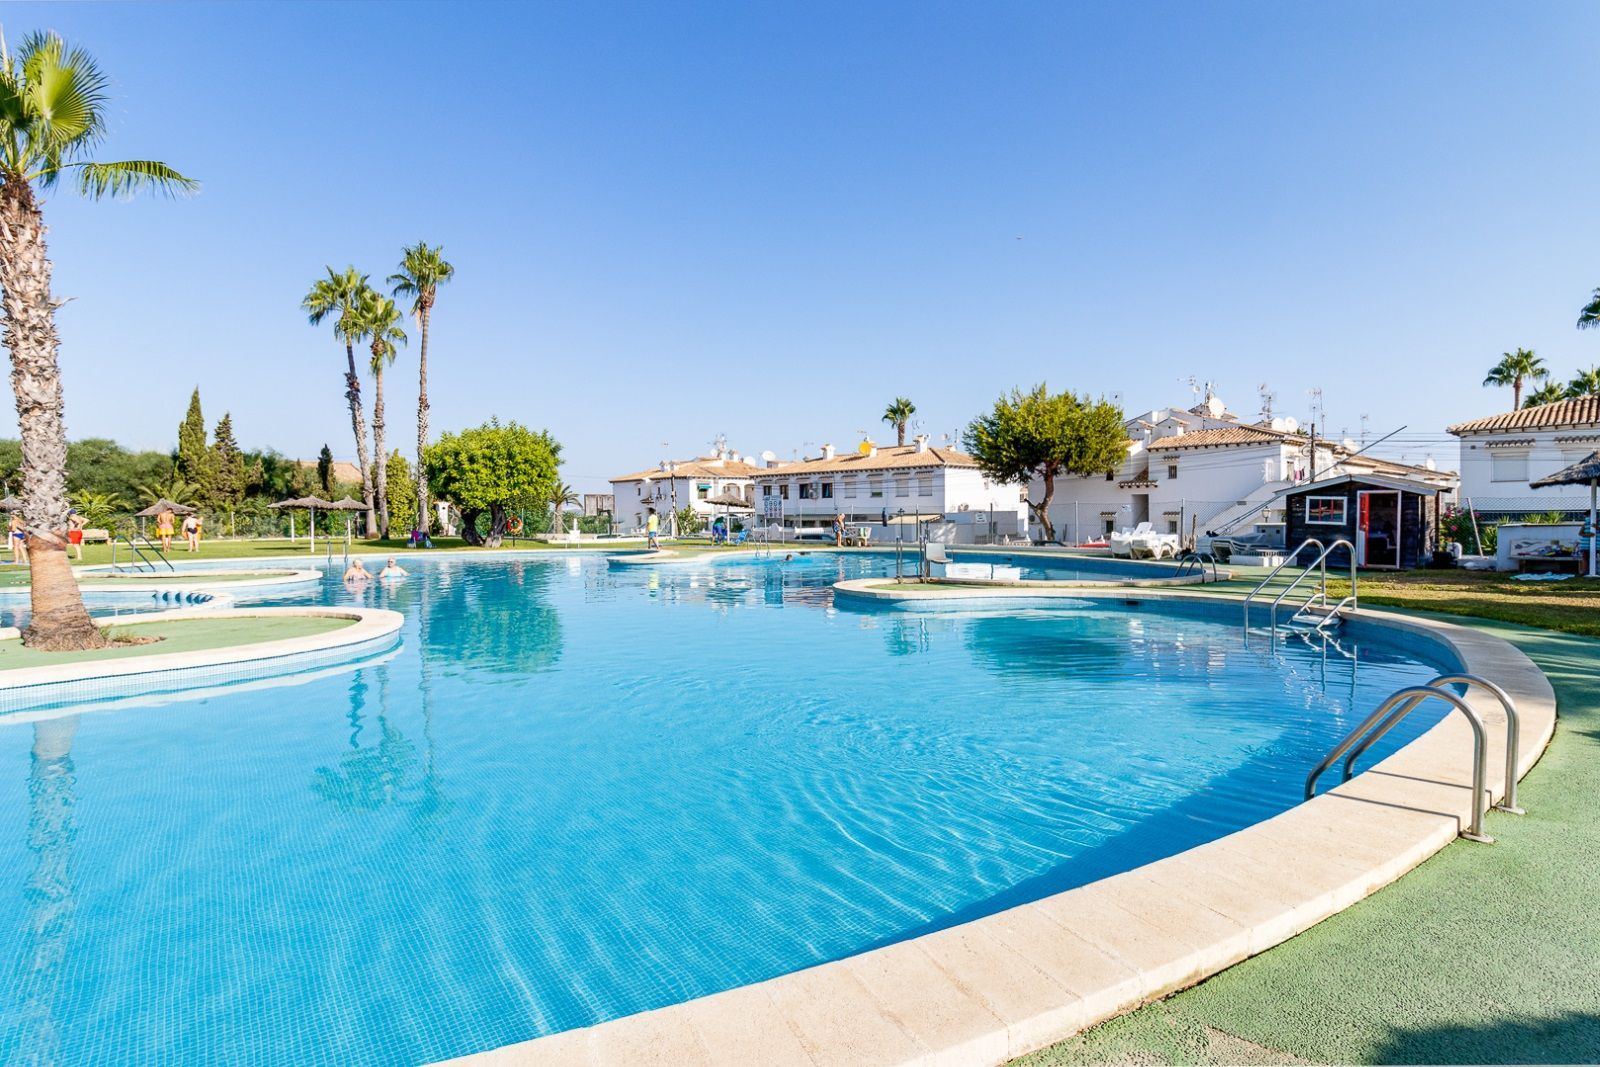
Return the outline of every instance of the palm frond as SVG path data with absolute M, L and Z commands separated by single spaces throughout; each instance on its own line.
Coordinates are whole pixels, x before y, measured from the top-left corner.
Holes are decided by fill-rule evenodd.
M 1577 324 L 1577 328 L 1584 329 L 1600 326 L 1600 288 L 1595 288 L 1590 301 L 1581 311 Z
M 199 190 L 199 183 L 181 174 L 166 164 L 146 159 L 111 163 L 84 162 L 66 165 L 66 169 L 77 169 L 79 176 L 80 192 L 88 198 L 98 199 L 107 195 L 125 197 L 146 189 L 172 196 L 191 194 Z

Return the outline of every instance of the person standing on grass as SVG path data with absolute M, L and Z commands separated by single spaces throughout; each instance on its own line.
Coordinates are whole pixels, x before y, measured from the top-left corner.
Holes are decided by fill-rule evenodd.
M 197 514 L 190 514 L 184 518 L 182 528 L 186 543 L 187 551 L 194 552 L 198 549 L 199 527 L 199 520 Z
M 647 549 L 659 549 L 659 532 L 660 522 L 659 517 L 655 510 L 651 509 L 648 515 L 646 527 L 647 533 Z
M 84 530 L 86 523 L 85 517 L 75 509 L 68 509 L 68 528 L 67 535 L 69 544 L 74 550 L 76 560 L 81 562 L 83 558 L 83 550 Z
M 9 523 L 11 548 L 14 564 L 25 564 L 29 562 L 26 538 L 26 525 L 20 513 L 12 512 Z
M 165 507 L 156 517 L 156 531 L 161 544 L 161 549 L 164 554 L 170 552 L 176 516 L 171 507 Z

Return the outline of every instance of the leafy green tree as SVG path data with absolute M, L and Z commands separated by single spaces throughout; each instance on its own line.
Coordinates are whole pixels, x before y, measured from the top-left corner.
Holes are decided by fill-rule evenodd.
M 1532 350 L 1519 348 L 1512 352 L 1503 353 L 1501 359 L 1489 372 L 1483 381 L 1482 386 L 1510 386 L 1513 390 L 1513 408 L 1520 408 L 1522 404 L 1522 391 L 1525 380 L 1544 380 L 1550 375 L 1548 370 Z
M 676 527 L 679 535 L 691 536 L 704 530 L 706 523 L 704 517 L 694 509 L 693 504 L 684 504 L 676 514 Z
M 881 420 L 894 426 L 897 433 L 897 443 L 900 447 L 905 445 L 906 430 L 910 417 L 916 413 L 916 407 L 910 399 L 902 397 L 898 397 L 886 407 Z
M 386 466 L 388 487 L 391 529 L 401 535 L 408 535 L 415 525 L 417 498 L 414 491 L 414 482 L 409 463 L 396 448 L 388 458 Z
M 143 506 L 147 506 L 164 498 L 172 502 L 192 506 L 200 506 L 200 488 L 183 479 L 174 466 L 163 478 L 135 487 Z
M 429 489 L 424 458 L 428 435 L 428 421 L 430 406 L 427 381 L 431 315 L 439 286 L 448 282 L 454 275 L 454 267 L 442 257 L 442 246 L 430 247 L 420 240 L 416 245 L 405 247 L 398 272 L 389 276 L 388 281 L 396 298 L 411 298 L 412 312 L 417 318 L 420 332 L 419 361 L 419 394 L 417 414 L 417 515 L 429 515 Z
M 394 301 L 368 288 L 362 295 L 358 312 L 361 332 L 368 342 L 371 354 L 370 365 L 374 378 L 373 428 L 374 444 L 373 490 L 378 516 L 379 537 L 388 538 L 390 529 L 388 490 L 386 476 L 387 456 L 385 434 L 384 374 L 386 367 L 395 361 L 398 344 L 405 344 L 408 338 L 399 325 L 402 316 Z
M 1525 408 L 1534 407 L 1556 402 L 1567 397 L 1567 390 L 1565 386 L 1555 382 L 1546 382 L 1527 396 L 1523 404 Z
M 117 516 L 126 508 L 122 498 L 113 495 L 86 490 L 71 495 L 71 504 L 83 517 L 87 527 L 99 529 L 109 529 L 113 527 Z
M 1126 460 L 1127 450 L 1123 411 L 1115 405 L 1066 392 L 1053 395 L 1043 383 L 1026 393 L 1019 389 L 997 400 L 991 412 L 972 421 L 964 435 L 965 448 L 974 456 L 985 476 L 1000 483 L 1026 485 L 1036 478 L 1042 483 L 1042 499 L 1027 501 L 1049 542 L 1056 538 L 1049 512 L 1057 476 L 1087 477 L 1117 469 Z
M 62 302 L 51 292 L 51 270 L 40 193 L 50 193 L 63 178 L 74 180 L 80 193 L 88 198 L 122 197 L 147 189 L 171 194 L 194 190 L 197 184 L 164 163 L 148 160 L 101 162 L 86 158 L 107 133 L 107 79 L 87 51 L 67 46 L 55 33 L 32 33 L 13 54 L 0 41 L 0 292 L 3 296 L 3 340 L 12 360 L 12 379 L 22 446 L 23 499 L 30 555 L 31 614 L 23 642 L 48 651 L 104 647 L 106 639 L 87 613 L 66 552 L 67 451 L 55 312 Z
M 1575 398 L 1600 395 L 1600 367 L 1592 367 L 1576 374 L 1566 386 L 1566 397 Z
M 132 496 L 137 485 L 162 478 L 171 469 L 172 459 L 168 454 L 151 450 L 131 452 L 111 440 L 102 438 L 89 438 L 68 443 L 68 488 L 71 492 L 90 491 L 128 498 Z
M 245 459 L 234 434 L 230 413 L 225 413 L 215 428 L 212 449 L 211 471 L 213 482 L 213 496 L 220 505 L 230 509 L 235 508 L 243 499 L 247 482 L 247 472 Z
M 208 438 L 198 388 L 192 393 L 186 415 L 178 430 L 176 464 L 178 474 L 186 481 L 197 488 L 199 495 L 209 501 L 213 488 L 212 456 L 208 444 Z
M 498 546 L 504 538 L 510 508 L 543 506 L 550 498 L 558 478 L 560 446 L 544 431 L 534 432 L 513 421 L 503 425 L 496 418 L 481 426 L 457 434 L 447 433 L 425 451 L 429 484 L 440 499 L 453 503 L 462 513 L 464 537 L 470 544 Z M 477 520 L 486 514 L 490 517 L 487 535 L 477 530 Z
M 341 273 L 326 267 L 327 277 L 315 281 L 301 305 L 313 327 L 331 316 L 336 337 L 344 343 L 347 355 L 346 398 L 350 408 L 353 435 L 356 441 L 357 461 L 360 472 L 362 500 L 366 503 L 366 534 L 370 537 L 376 534 L 376 518 L 374 495 L 368 459 L 365 419 L 360 392 L 360 378 L 353 353 L 355 344 L 366 336 L 362 331 L 359 307 L 363 291 L 370 291 L 367 275 L 360 274 L 353 265 Z

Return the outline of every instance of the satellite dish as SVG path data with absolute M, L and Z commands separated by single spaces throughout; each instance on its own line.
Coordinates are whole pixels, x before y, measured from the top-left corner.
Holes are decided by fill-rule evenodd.
M 1285 432 L 1292 433 L 1296 432 L 1300 426 L 1296 418 L 1290 416 L 1283 419 L 1283 428 Z
M 760 454 L 760 458 L 766 463 L 771 463 L 777 460 L 776 454 L 770 450 L 765 450 Z
M 858 454 L 865 455 L 871 455 L 875 448 L 875 444 L 869 439 L 864 439 L 858 446 Z
M 1359 450 L 1359 443 L 1353 439 L 1346 438 L 1341 441 L 1341 447 L 1347 451 L 1354 452 Z

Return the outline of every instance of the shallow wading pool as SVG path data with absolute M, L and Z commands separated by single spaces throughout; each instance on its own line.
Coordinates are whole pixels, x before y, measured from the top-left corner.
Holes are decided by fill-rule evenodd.
M 0 1062 L 79 1064 L 170 1062 L 379 1063 L 431 1061 L 662 1006 L 915 936 L 1128 869 L 1256 822 L 1296 803 L 1307 768 L 1388 692 L 1452 666 L 1428 645 L 1358 628 L 1334 647 L 1243 639 L 1235 609 L 1122 600 L 950 605 L 922 612 L 834 606 L 832 582 L 892 573 L 893 556 L 819 554 L 627 568 L 593 557 L 408 557 L 409 580 L 352 593 L 335 581 L 252 603 L 353 603 L 397 609 L 408 617 L 399 652 L 266 685 L 222 685 L 197 696 L 148 698 L 102 714 L 83 707 L 0 721 Z M 1383 743 L 1388 752 L 1438 720 L 1419 713 Z

